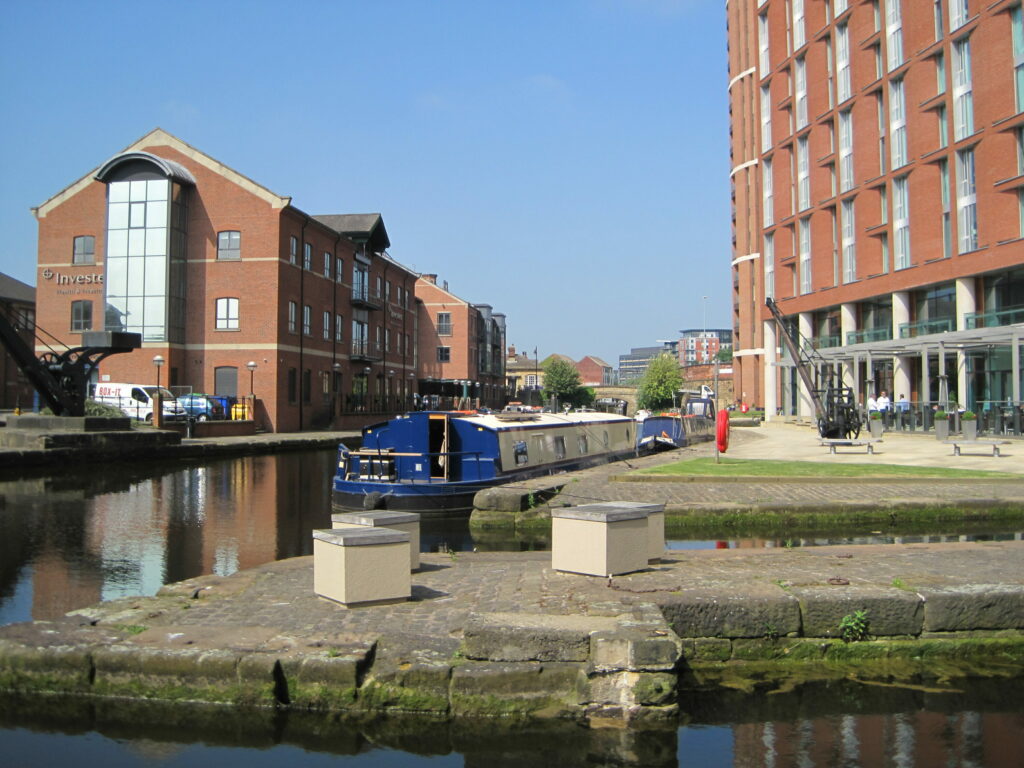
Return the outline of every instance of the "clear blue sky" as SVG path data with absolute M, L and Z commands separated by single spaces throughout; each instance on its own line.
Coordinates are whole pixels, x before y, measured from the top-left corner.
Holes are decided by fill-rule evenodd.
M 37 224 L 29 211 L 158 125 L 282 196 L 309 214 L 381 212 L 392 242 L 391 256 L 419 272 L 437 273 L 458 296 L 507 314 L 509 342 L 521 349 L 599 356 L 615 366 L 619 355 L 705 323 L 710 327 L 730 327 L 730 225 L 725 0 L 357 0 L 117 2 L 6 2 L 0 26 L 1 271 L 34 286 Z

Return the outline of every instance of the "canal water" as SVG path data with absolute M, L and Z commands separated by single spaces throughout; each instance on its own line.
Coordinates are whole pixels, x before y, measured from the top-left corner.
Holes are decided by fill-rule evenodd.
M 805 686 L 791 693 L 721 695 L 682 701 L 680 727 L 654 731 L 588 730 L 563 724 L 515 729 L 504 723 L 450 724 L 422 719 L 377 718 L 359 723 L 304 713 L 239 713 L 222 709 L 168 707 L 156 704 L 0 698 L 0 765 L 22 766 L 86 765 L 164 767 L 216 764 L 222 768 L 288 764 L 298 766 L 560 766 L 861 766 L 971 766 L 996 768 L 1024 766 L 1024 688 L 1016 681 L 953 681 L 933 689 L 877 686 L 849 682 Z M 76 608 L 119 597 L 154 594 L 162 584 L 210 573 L 224 575 L 272 561 L 311 553 L 311 529 L 330 527 L 330 479 L 336 462 L 333 451 L 315 451 L 171 466 L 123 465 L 16 478 L 0 476 L 0 624 L 54 618 Z M 933 531 L 838 531 L 800 535 L 757 533 L 725 536 L 720 540 L 672 538 L 671 547 L 812 546 L 817 544 L 1020 537 L 1020 532 L 977 528 Z M 459 521 L 426 521 L 421 545 L 425 551 L 546 549 L 547 534 L 477 533 Z
M 278 560 L 312 553 L 311 530 L 330 527 L 330 484 L 337 458 L 332 450 L 237 458 L 206 463 L 92 465 L 82 470 L 67 468 L 58 473 L 13 477 L 0 474 L 0 624 L 57 618 L 66 612 L 115 598 L 154 594 L 162 585 L 205 574 L 225 575 Z M 788 546 L 1020 538 L 1021 532 L 990 527 L 987 523 L 962 524 L 937 530 L 757 531 L 720 533 L 721 539 L 688 539 L 669 533 L 668 547 L 676 549 Z M 425 551 L 515 551 L 550 547 L 547 531 L 518 533 L 510 529 L 471 531 L 466 520 L 423 521 L 421 548 Z

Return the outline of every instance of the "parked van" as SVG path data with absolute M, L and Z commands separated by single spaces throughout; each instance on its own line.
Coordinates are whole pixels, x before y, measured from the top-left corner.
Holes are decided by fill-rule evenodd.
M 96 385 L 94 399 L 99 402 L 120 408 L 125 415 L 143 421 L 152 421 L 154 400 L 158 388 L 153 385 L 139 385 L 124 383 L 109 383 L 101 382 Z M 163 404 L 162 412 L 164 421 L 185 420 L 186 412 L 170 391 L 163 387 L 159 388 Z

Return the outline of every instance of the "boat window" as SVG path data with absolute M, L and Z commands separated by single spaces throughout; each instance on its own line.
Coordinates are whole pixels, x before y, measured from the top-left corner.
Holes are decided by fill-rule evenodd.
M 528 455 L 527 443 L 524 441 L 518 441 L 513 445 L 514 457 L 516 465 L 520 465 L 527 464 L 529 460 Z
M 578 435 L 578 448 L 580 455 L 588 453 L 588 440 L 586 435 Z
M 608 449 L 609 445 L 609 434 L 607 430 L 604 430 L 602 440 L 604 449 Z
M 556 460 L 564 459 L 566 455 L 566 450 L 564 436 L 554 436 L 554 452 Z

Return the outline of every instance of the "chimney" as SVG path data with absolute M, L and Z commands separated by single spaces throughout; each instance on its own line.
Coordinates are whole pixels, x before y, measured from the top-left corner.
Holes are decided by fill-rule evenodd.
M 509 345 L 508 350 L 508 354 L 510 357 L 514 357 L 516 353 L 516 350 L 514 345 Z
M 428 282 L 432 284 L 436 285 L 437 281 L 437 274 L 424 274 L 420 276 Z

